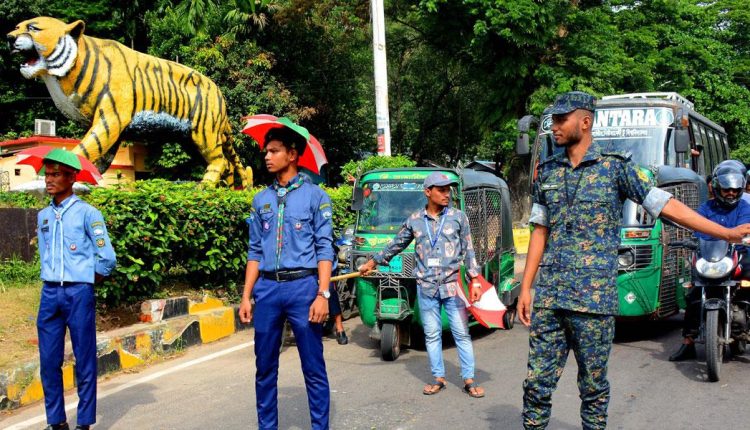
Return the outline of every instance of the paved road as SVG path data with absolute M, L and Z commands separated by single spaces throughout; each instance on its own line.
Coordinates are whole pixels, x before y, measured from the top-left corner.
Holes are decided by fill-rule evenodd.
M 485 399 L 472 399 L 461 392 L 459 370 L 455 347 L 445 346 L 448 389 L 435 396 L 423 396 L 420 389 L 430 378 L 425 351 L 407 349 L 396 362 L 382 362 L 375 343 L 368 338 L 366 329 L 355 319 L 345 323 L 353 343 L 340 347 L 332 338 L 325 341 L 325 351 L 332 389 L 332 429 L 427 429 L 438 428 L 477 429 L 515 429 L 520 427 L 521 385 L 525 375 L 528 330 L 518 325 L 511 331 L 474 332 L 478 368 L 477 377 L 489 393 Z M 720 383 L 705 383 L 705 366 L 699 362 L 669 363 L 666 358 L 679 341 L 679 318 L 662 322 L 633 325 L 620 325 L 610 364 L 612 399 L 610 407 L 610 429 L 680 429 L 747 428 L 747 402 L 750 384 L 750 358 L 740 358 L 725 364 Z M 255 398 L 252 387 L 254 371 L 251 331 L 222 341 L 190 350 L 183 357 L 156 365 L 139 373 L 118 375 L 100 384 L 98 429 L 247 429 L 256 427 Z M 282 353 L 279 383 L 281 429 L 309 429 L 307 402 L 296 349 L 292 347 Z M 575 361 L 572 355 L 553 400 L 553 419 L 550 429 L 580 429 Z M 30 423 L 44 411 L 40 406 L 33 406 L 0 419 L 0 428 L 43 428 L 43 423 L 13 426 L 22 422 Z

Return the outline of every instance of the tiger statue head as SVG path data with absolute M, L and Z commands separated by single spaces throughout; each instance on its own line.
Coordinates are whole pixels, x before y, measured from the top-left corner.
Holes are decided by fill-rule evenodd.
M 38 17 L 18 23 L 14 31 L 8 33 L 7 37 L 12 53 L 22 53 L 25 57 L 25 62 L 21 64 L 20 71 L 23 76 L 28 79 L 40 77 L 46 74 L 59 77 L 65 76 L 75 64 L 78 51 L 78 40 L 83 33 L 85 28 L 84 22 L 80 20 L 67 24 L 57 19 L 49 17 Z

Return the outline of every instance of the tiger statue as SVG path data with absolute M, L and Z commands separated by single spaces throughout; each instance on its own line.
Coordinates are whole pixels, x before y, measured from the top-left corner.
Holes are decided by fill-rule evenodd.
M 19 71 L 27 79 L 42 78 L 55 104 L 66 117 L 91 127 L 73 151 L 94 162 L 117 149 L 116 145 L 123 134 L 128 138 L 144 138 L 153 137 L 165 132 L 180 139 L 193 142 L 208 165 L 202 183 L 213 186 L 223 181 L 232 187 L 236 169 L 245 188 L 252 186 L 252 171 L 244 168 L 232 145 L 231 128 L 228 118 L 225 99 L 217 85 L 207 77 L 186 66 L 135 51 L 115 41 L 95 38 L 84 35 L 85 24 L 81 20 L 68 24 L 51 17 L 38 17 L 21 22 L 7 35 L 12 51 L 23 53 L 26 58 Z

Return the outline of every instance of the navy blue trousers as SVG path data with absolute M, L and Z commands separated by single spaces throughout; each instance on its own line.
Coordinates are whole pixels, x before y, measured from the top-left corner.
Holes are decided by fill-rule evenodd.
M 254 321 L 256 366 L 256 399 L 259 429 L 278 429 L 278 420 L 277 387 L 280 350 L 284 320 L 289 321 L 293 331 L 300 359 L 306 387 L 311 420 L 311 428 L 315 430 L 329 429 L 330 392 L 323 354 L 322 333 L 322 324 L 313 324 L 308 321 L 310 308 L 317 295 L 318 285 L 316 276 L 309 276 L 294 281 L 278 282 L 262 278 L 258 279 L 253 289 L 253 297 L 255 301 L 253 321 Z
M 37 322 L 40 358 L 40 371 L 45 401 L 46 416 L 48 424 L 59 424 L 67 421 L 64 402 L 62 367 L 63 363 L 66 328 L 70 331 L 72 345 L 75 358 L 75 374 L 79 399 L 77 411 L 77 424 L 82 425 L 95 424 L 96 418 L 97 365 L 95 315 L 95 302 L 93 284 L 81 283 L 68 286 L 45 282 L 42 289 Z

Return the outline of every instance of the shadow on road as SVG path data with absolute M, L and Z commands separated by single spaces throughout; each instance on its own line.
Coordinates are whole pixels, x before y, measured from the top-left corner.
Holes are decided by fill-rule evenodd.
M 116 396 L 111 396 L 98 400 L 97 405 L 97 409 L 102 416 L 97 416 L 98 420 L 94 428 L 101 430 L 122 428 L 118 424 L 119 420 L 126 416 L 133 408 L 142 405 L 147 405 L 157 402 L 152 393 L 158 388 L 152 384 L 144 384 L 137 387 L 138 393 L 137 400 L 132 400 L 124 403 Z M 69 418 L 69 422 L 75 422 L 75 419 Z M 128 408 L 123 406 L 128 404 Z
M 647 320 L 617 321 L 616 326 L 614 343 L 625 343 L 638 342 L 646 340 L 656 341 L 665 340 L 672 335 L 674 331 L 682 329 L 682 316 L 680 315 L 668 319 L 655 321 Z

